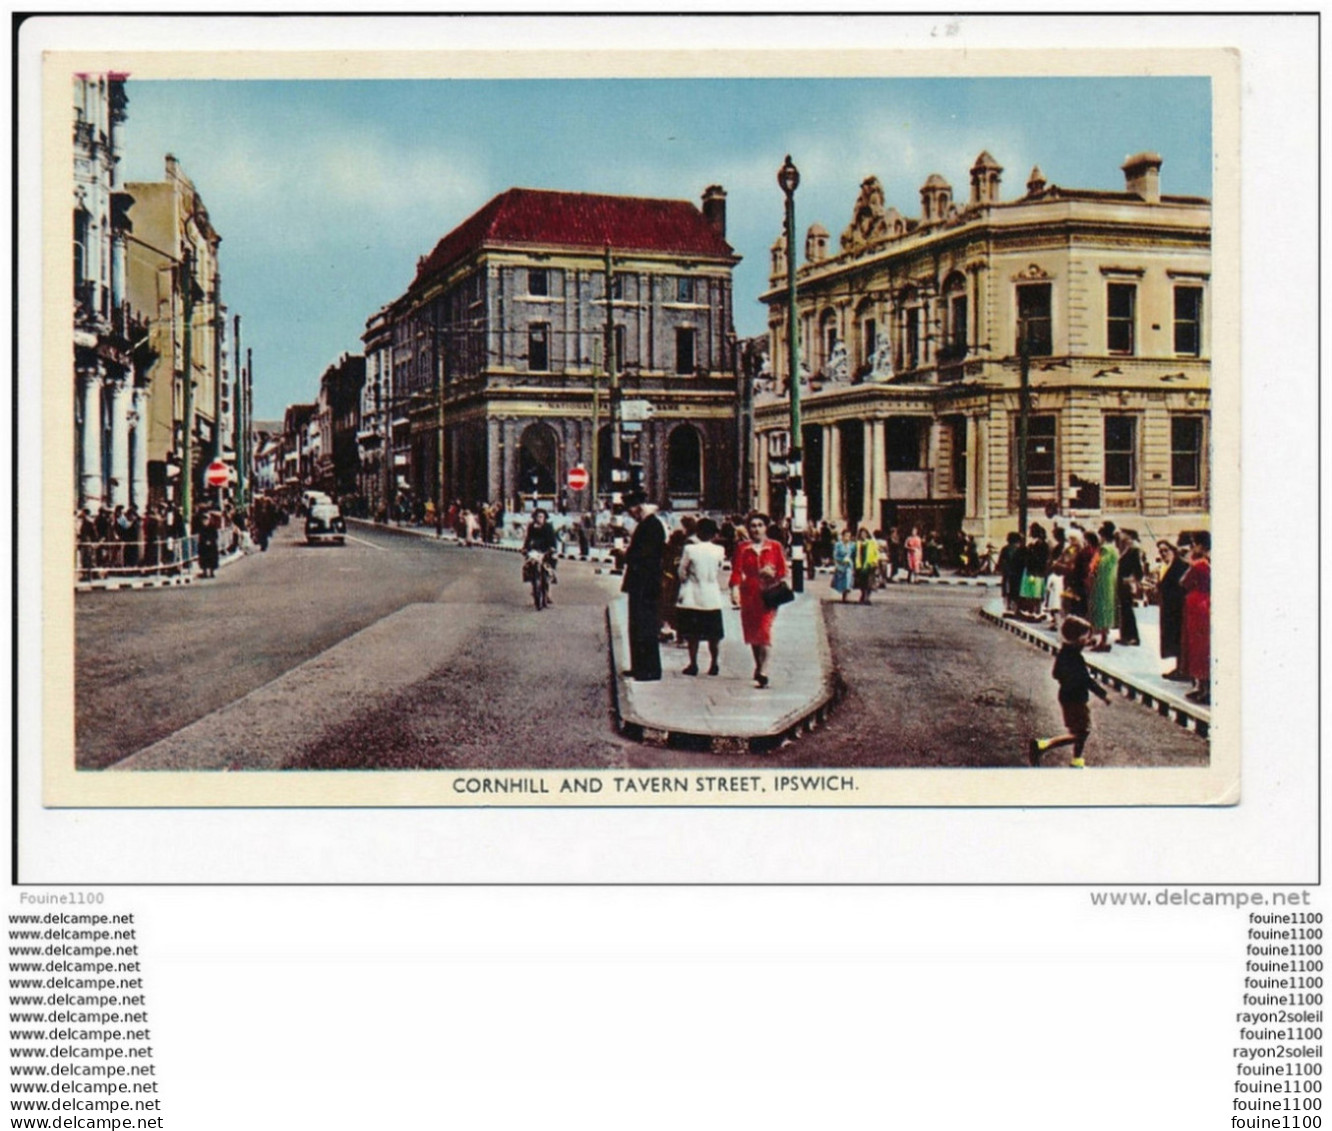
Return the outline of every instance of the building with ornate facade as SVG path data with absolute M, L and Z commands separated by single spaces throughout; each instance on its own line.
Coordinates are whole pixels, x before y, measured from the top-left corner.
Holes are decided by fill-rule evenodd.
M 690 202 L 514 188 L 499 195 L 448 234 L 422 259 L 408 291 L 369 319 L 364 337 L 368 373 L 362 403 L 362 480 L 374 500 L 387 489 L 423 500 L 504 501 L 508 507 L 559 499 L 571 467 L 597 465 L 603 493 L 611 487 L 610 369 L 621 388 L 622 458 L 641 465 L 644 487 L 659 499 L 683 507 L 733 507 L 738 479 L 737 365 L 732 310 L 732 270 L 738 258 L 725 239 L 725 192 L 712 185 L 699 208 Z M 571 509 L 589 509 L 591 489 L 567 495 Z M 612 257 L 608 305 L 606 256 Z
M 821 225 L 810 226 L 797 276 L 804 482 L 811 518 L 883 529 L 895 525 L 967 532 L 997 544 L 1017 525 L 1023 398 L 1026 405 L 1026 484 L 1033 518 L 1049 504 L 1065 517 L 1091 525 L 1107 517 L 1153 538 L 1209 526 L 1209 480 L 1211 212 L 1208 199 L 1161 193 L 1161 157 L 1145 152 L 1125 161 L 1123 191 L 1074 190 L 1050 183 L 1034 168 L 1021 195 L 1003 199 L 999 162 L 983 152 L 972 166 L 970 198 L 955 203 L 950 185 L 937 173 L 925 180 L 914 217 L 887 205 L 877 177 L 865 180 L 836 250 Z M 780 514 L 788 507 L 785 486 L 770 473 L 770 465 L 789 445 L 786 254 L 778 239 L 767 293 L 771 362 L 755 392 L 755 502 Z M 1028 381 L 1024 395 L 1021 339 L 1025 333 Z
M 133 230 L 128 239 L 129 301 L 149 316 L 148 341 L 156 357 L 147 375 L 146 438 L 142 454 L 150 501 L 182 503 L 181 478 L 187 428 L 190 436 L 189 457 L 193 500 L 203 497 L 203 472 L 208 463 L 234 449 L 234 434 L 227 421 L 231 400 L 224 387 L 233 366 L 227 363 L 226 311 L 220 298 L 219 235 L 214 229 L 199 194 L 174 157 L 167 154 L 163 181 L 131 183 Z M 187 372 L 193 381 L 187 397 L 185 385 Z
M 123 76 L 115 74 L 76 75 L 73 88 L 73 146 L 74 168 L 73 233 L 75 421 L 75 477 L 78 505 L 95 510 L 103 506 L 144 506 L 147 500 L 146 434 L 147 368 L 152 360 L 144 322 L 126 289 L 127 240 L 133 228 L 129 219 L 130 195 L 118 188 L 117 166 L 120 158 L 120 127 L 127 115 Z

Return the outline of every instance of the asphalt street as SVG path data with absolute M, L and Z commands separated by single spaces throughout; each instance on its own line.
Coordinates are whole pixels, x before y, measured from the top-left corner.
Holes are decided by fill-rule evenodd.
M 979 620 L 980 591 L 922 587 L 878 593 L 872 606 L 827 605 L 829 640 L 847 694 L 825 726 L 769 754 L 717 754 L 642 746 L 614 732 L 604 609 L 620 580 L 582 563 L 562 562 L 552 609 L 537 613 L 519 576 L 519 555 L 453 546 L 378 529 L 355 528 L 345 547 L 305 547 L 293 522 L 270 548 L 224 568 L 216 579 L 177 589 L 80 593 L 76 605 L 77 761 L 86 769 L 339 769 L 810 766 L 1024 767 L 1028 738 L 1060 730 L 1050 656 Z M 1207 762 L 1208 745 L 1196 735 L 1112 694 L 1109 708 L 1095 702 L 1088 765 L 1197 766 Z M 666 678 L 679 678 L 684 652 L 664 647 Z

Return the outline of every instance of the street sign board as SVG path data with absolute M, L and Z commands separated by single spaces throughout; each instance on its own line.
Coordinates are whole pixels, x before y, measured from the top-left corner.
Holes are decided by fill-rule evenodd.
M 620 421 L 625 422 L 642 422 L 652 417 L 654 412 L 654 405 L 646 399 L 625 399 L 620 402 Z
M 225 462 L 216 459 L 208 465 L 205 474 L 206 485 L 217 488 L 226 486 L 230 481 L 230 470 Z
M 586 488 L 589 482 L 589 473 L 585 468 L 577 466 L 569 469 L 567 475 L 567 484 L 570 490 L 580 491 Z

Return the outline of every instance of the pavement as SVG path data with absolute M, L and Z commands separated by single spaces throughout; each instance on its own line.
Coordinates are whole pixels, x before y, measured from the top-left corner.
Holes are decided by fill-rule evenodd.
M 1192 686 L 1187 683 L 1164 680 L 1163 671 L 1174 663 L 1160 658 L 1159 609 L 1150 606 L 1135 609 L 1141 643 L 1137 646 L 1114 645 L 1115 633 L 1111 633 L 1112 650 L 1107 654 L 1084 650 L 1084 659 L 1100 681 L 1165 717 L 1172 717 L 1179 725 L 1194 728 L 1201 737 L 1208 737 L 1211 719 L 1209 707 L 1191 702 L 1185 696 Z M 1063 643 L 1048 622 L 1034 624 L 1004 617 L 1003 601 L 996 598 L 986 602 L 981 611 L 984 619 L 1054 654 Z
M 642 683 L 623 674 L 628 663 L 627 598 L 620 595 L 607 609 L 620 732 L 645 744 L 709 750 L 720 753 L 764 752 L 821 724 L 840 696 L 817 592 L 807 591 L 778 611 L 768 669 L 770 685 L 760 691 L 752 679 L 753 657 L 743 640 L 738 610 L 723 609 L 724 634 L 717 677 L 706 675 L 710 655 L 705 643 L 700 648 L 698 677 L 681 674 L 688 661 L 687 651 L 672 642 L 661 644 L 663 679 Z

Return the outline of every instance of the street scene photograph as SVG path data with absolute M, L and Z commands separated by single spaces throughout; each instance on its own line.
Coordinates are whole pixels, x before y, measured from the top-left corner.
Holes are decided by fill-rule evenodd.
M 71 746 L 54 755 L 81 775 L 344 771 L 447 772 L 452 804 L 685 803 L 881 803 L 916 771 L 1005 771 L 993 793 L 945 784 L 929 797 L 941 804 L 1040 796 L 1103 804 L 1124 772 L 1214 769 L 1213 692 L 1222 703 L 1238 657 L 1212 644 L 1211 569 L 1217 416 L 1238 411 L 1224 387 L 1213 404 L 1213 340 L 1224 335 L 1212 258 L 1217 158 L 1214 75 L 1172 72 L 842 77 L 371 78 L 163 77 L 130 61 L 93 70 L 48 58 L 48 88 L 64 89 L 72 189 L 72 372 L 62 446 L 73 534 L 45 583 L 72 592 Z M 1238 794 L 1186 790 L 1171 801 L 1235 801 Z

